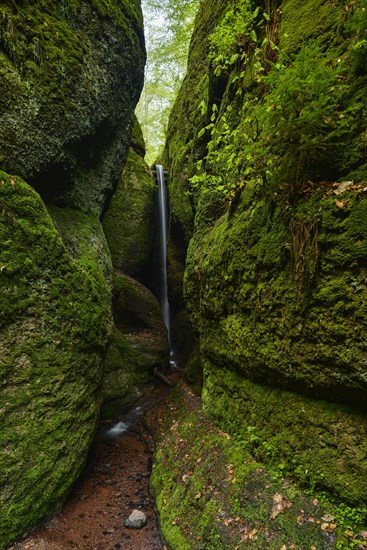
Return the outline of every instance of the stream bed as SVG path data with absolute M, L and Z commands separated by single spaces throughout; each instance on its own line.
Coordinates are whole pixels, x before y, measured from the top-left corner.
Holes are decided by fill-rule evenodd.
M 40 526 L 21 541 L 9 547 L 9 550 L 119 550 L 162 550 L 166 548 L 160 534 L 158 520 L 154 505 L 154 500 L 149 490 L 149 479 L 152 466 L 152 457 L 153 445 L 151 436 L 144 426 L 144 412 L 152 408 L 168 395 L 172 388 L 157 384 L 149 389 L 131 411 L 110 421 L 101 421 L 85 467 L 79 479 L 75 484 L 61 512 L 46 523 Z M 147 525 L 140 529 L 132 529 L 124 526 L 124 522 L 134 509 L 142 510 L 147 518 Z M 179 377 L 179 372 L 175 372 L 169 378 L 175 382 Z

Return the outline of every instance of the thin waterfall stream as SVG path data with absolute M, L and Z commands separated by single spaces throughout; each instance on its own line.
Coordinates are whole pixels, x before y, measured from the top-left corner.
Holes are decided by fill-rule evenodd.
M 168 297 L 167 266 L 167 251 L 168 229 L 168 208 L 167 193 L 165 183 L 164 171 L 162 165 L 156 165 L 156 169 L 158 188 L 158 208 L 159 230 L 160 262 L 160 291 L 159 300 L 163 318 L 168 334 L 169 343 L 171 344 L 170 315 L 170 307 Z
M 164 169 L 162 165 L 155 164 L 158 187 L 158 209 L 159 231 L 160 273 L 160 285 L 159 298 L 160 306 L 164 323 L 167 329 L 169 345 L 170 345 L 170 365 L 173 370 L 178 367 L 172 346 L 171 321 L 170 305 L 168 297 L 167 261 L 168 226 L 168 196 L 165 181 Z

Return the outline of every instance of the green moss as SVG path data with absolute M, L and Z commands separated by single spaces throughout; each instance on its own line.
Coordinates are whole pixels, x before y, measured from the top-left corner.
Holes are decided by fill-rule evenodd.
M 110 254 L 100 221 L 94 214 L 86 214 L 77 210 L 69 208 L 60 208 L 53 206 L 48 206 L 48 211 L 64 243 L 68 249 L 73 259 L 78 261 L 85 269 L 93 271 L 100 279 L 100 284 L 112 286 L 112 264 Z
M 131 148 L 117 190 L 113 196 L 109 207 L 103 218 L 103 226 L 111 254 L 114 267 L 132 276 L 140 276 L 145 270 L 150 259 L 154 242 L 152 238 L 153 228 L 153 199 L 156 187 L 151 173 L 143 159 Z
M 0 470 L 3 481 L 0 502 L 0 545 L 4 545 L 40 520 L 46 513 L 56 508 L 79 474 L 84 463 L 97 421 L 100 403 L 99 389 L 102 375 L 102 360 L 111 330 L 110 292 L 95 261 L 89 261 L 85 253 L 79 261 L 71 258 L 59 236 L 38 194 L 19 178 L 0 172 L 0 230 L 2 246 L 0 257 L 0 284 L 2 303 L 0 351 L 1 385 L 1 449 Z
M 17 70 L 26 78 L 37 79 L 43 87 L 48 87 L 56 96 L 65 94 L 64 84 L 74 86 L 85 52 L 85 48 L 82 39 L 73 32 L 65 19 L 59 18 L 57 11 L 51 3 L 43 2 L 37 6 L 26 3 L 19 7 L 15 8 L 13 3 L 9 2 L 2 9 L 0 15 L 3 21 L 3 30 L 0 37 L 3 49 L 7 53 L 8 59 L 2 57 L 2 63 L 11 61 Z
M 113 413 L 120 412 L 137 399 L 141 395 L 142 389 L 147 383 L 152 375 L 152 370 L 151 365 L 147 359 L 136 347 L 128 336 L 122 334 L 119 330 L 115 328 L 112 341 L 108 349 L 105 364 L 103 380 L 103 397 L 104 405 L 102 409 L 102 416 L 111 418 Z
M 235 216 L 224 215 L 216 224 L 201 228 L 194 236 L 189 248 L 185 281 L 185 293 L 191 319 L 200 338 L 201 363 L 206 366 L 204 381 L 204 398 L 207 410 L 221 426 L 233 433 L 246 433 L 246 427 L 255 426 L 259 439 L 257 456 L 263 460 L 282 461 L 306 483 L 320 486 L 355 504 L 364 499 L 365 460 L 364 441 L 365 425 L 358 411 L 347 411 L 338 405 L 329 405 L 322 401 L 309 401 L 304 397 L 268 387 L 282 388 L 325 399 L 363 405 L 366 399 L 365 327 L 366 311 L 366 274 L 365 265 L 367 234 L 365 223 L 366 198 L 361 185 L 356 192 L 346 192 L 338 196 L 318 192 L 298 202 L 292 209 L 282 210 L 272 200 L 255 198 L 250 189 L 244 194 Z M 346 441 L 332 430 L 338 424 L 351 440 Z
M 143 135 L 142 130 L 140 124 L 138 120 L 135 115 L 132 137 L 131 144 L 132 149 L 137 153 L 137 154 L 143 158 L 145 157 L 145 144 Z
M 285 479 L 282 474 L 283 464 L 278 462 L 276 468 L 270 470 L 251 456 L 248 441 L 233 438 L 226 433 L 217 429 L 199 409 L 197 400 L 181 386 L 174 393 L 161 411 L 148 415 L 148 425 L 154 428 L 156 443 L 155 459 L 151 479 L 151 486 L 156 498 L 162 532 L 167 543 L 172 550 L 188 548 L 196 550 L 208 550 L 232 548 L 266 548 L 277 550 L 283 545 L 293 545 L 297 547 L 337 548 L 336 544 L 348 544 L 343 535 L 344 530 L 337 519 L 337 534 L 334 527 L 321 530 L 321 524 L 326 513 L 336 517 L 335 507 L 329 505 L 326 510 L 312 493 L 306 496 L 290 479 Z M 363 525 L 360 521 L 353 521 L 353 528 L 358 531 Z M 257 441 L 256 432 L 250 432 L 252 445 Z M 221 405 L 224 401 L 219 390 L 217 396 Z M 225 413 L 229 418 L 231 412 L 227 406 Z M 226 373 L 224 383 L 230 377 Z M 236 407 L 236 399 L 230 405 Z M 282 503 L 277 510 L 276 502 Z M 236 421 L 240 424 L 239 418 L 235 415 Z
M 303 2 L 300 0 L 289 0 L 286 2 L 282 2 L 282 20 L 280 36 L 280 52 L 281 57 L 288 59 L 291 55 L 300 50 L 305 43 L 313 41 L 319 41 L 325 48 L 339 47 L 344 41 L 342 34 L 344 24 L 348 15 L 347 11 L 343 12 L 344 4 L 342 1 L 332 2 L 334 1 L 310 0 Z M 317 18 L 314 17 L 317 12 Z
M 191 202 L 188 195 L 189 187 L 188 179 L 192 174 L 194 165 L 205 149 L 205 143 L 197 137 L 198 132 L 207 122 L 207 115 L 200 110 L 200 103 L 209 104 L 214 100 L 214 89 L 211 94 L 208 89 L 210 85 L 208 74 L 209 70 L 209 61 L 207 57 L 209 50 L 209 45 L 207 39 L 217 22 L 226 3 L 225 1 L 215 2 L 211 0 L 200 6 L 196 19 L 194 32 L 189 49 L 188 70 L 181 89 L 171 112 L 167 133 L 167 146 L 164 154 L 163 163 L 170 169 L 169 180 L 169 187 L 171 218 L 171 238 L 178 241 L 180 246 L 187 246 L 193 232 L 193 211 Z
M 141 3 L 137 0 L 124 0 L 119 2 L 118 4 L 112 0 L 92 0 L 93 5 L 101 15 L 110 17 L 110 18 L 118 23 L 121 27 L 126 28 L 126 22 L 128 21 L 132 22 L 139 27 L 142 28 L 143 24 L 143 19 L 141 7 Z
M 350 503 L 356 505 L 366 500 L 366 468 L 365 451 L 367 425 L 363 414 L 356 410 L 344 408 L 334 404 L 303 397 L 297 394 L 253 383 L 244 379 L 227 369 L 217 369 L 207 362 L 205 371 L 204 408 L 224 429 L 241 436 L 258 459 L 276 464 L 281 463 L 305 484 L 327 491 Z
M 217 363 L 227 365 L 244 376 L 303 392 L 307 391 L 332 399 L 363 403 L 365 398 L 365 353 L 363 316 L 365 311 L 365 270 L 363 260 L 366 253 L 367 234 L 363 216 L 366 200 L 362 194 L 350 193 L 339 197 L 345 204 L 345 208 L 339 209 L 333 197 L 319 195 L 299 203 L 290 215 L 265 200 L 247 204 L 246 197 L 234 220 L 225 216 L 209 231 L 196 235 L 189 248 L 185 285 L 186 298 L 194 325 L 201 337 L 201 351 Z M 310 224 L 318 238 L 312 245 L 308 231 Z
M 142 329 L 156 330 L 163 335 L 167 332 L 166 331 L 160 310 L 160 307 L 156 297 L 145 287 L 141 283 L 122 273 L 115 272 L 113 281 L 114 291 L 114 298 L 113 303 L 115 323 L 118 328 L 124 332 L 130 332 L 138 331 Z
M 20 175 L 39 191 L 45 202 L 94 212 L 100 216 L 118 180 L 128 149 L 133 120 L 133 113 L 142 85 L 145 54 L 139 1 L 131 0 L 111 3 L 65 0 L 61 2 L 31 1 L 16 3 L 8 0 L 0 7 L 0 110 L 3 116 L 0 131 L 0 161 L 2 170 Z
M 0 41 L 7 57 L 2 57 L 1 62 L 11 61 L 25 80 L 36 81 L 38 87 L 46 88 L 56 97 L 64 97 L 66 92 L 72 98 L 72 90 L 80 78 L 81 71 L 88 53 L 85 43 L 85 35 L 81 32 L 75 32 L 73 22 L 78 19 L 78 14 L 83 3 L 79 0 L 68 0 L 57 4 L 44 1 L 36 3 L 26 1 L 17 6 L 11 1 L 4 2 L 0 12 L 0 17 L 2 21 L 2 30 L 0 34 Z M 135 1 L 114 2 L 93 0 L 92 5 L 102 17 L 108 17 L 128 35 L 131 40 L 135 40 L 132 24 L 142 28 L 142 16 L 140 4 Z
M 192 210 L 195 214 L 194 232 L 187 251 L 184 294 L 199 345 L 200 360 L 191 364 L 189 379 L 197 380 L 204 365 L 204 404 L 220 425 L 247 438 L 259 458 L 279 463 L 307 484 L 321 487 L 355 504 L 365 500 L 365 422 L 360 412 L 366 404 L 366 261 L 367 245 L 365 177 L 366 173 L 365 143 L 366 79 L 363 55 L 366 29 L 364 2 L 357 2 L 353 8 L 341 1 L 295 0 L 262 3 L 268 11 L 266 34 L 274 43 L 261 46 L 260 34 L 266 29 L 259 27 L 254 63 L 241 75 L 237 61 L 217 79 L 208 60 L 208 37 L 225 15 L 238 6 L 233 0 L 214 3 L 208 0 L 202 2 L 190 50 L 188 74 L 170 117 L 165 158 L 169 161 L 172 214 L 171 234 L 176 246 L 186 252 Z M 190 203 L 185 195 L 197 161 L 209 158 L 208 178 L 224 178 L 224 185 L 235 190 L 229 204 L 218 200 L 218 189 L 204 193 L 199 187 L 191 192 Z M 239 53 L 246 52 L 247 42 L 235 35 Z M 213 122 L 211 144 L 201 129 Z M 342 191 L 342 181 L 353 180 L 360 185 Z M 212 122 L 210 118 L 213 102 L 219 107 Z
M 121 273 L 115 272 L 113 278 L 113 313 L 115 328 L 112 342 L 108 350 L 105 365 L 103 381 L 103 398 L 104 402 L 103 413 L 107 417 L 111 412 L 120 410 L 140 396 L 144 387 L 153 375 L 154 368 L 164 369 L 168 363 L 169 357 L 169 347 L 166 329 L 163 322 L 158 301 L 148 289 L 135 280 Z

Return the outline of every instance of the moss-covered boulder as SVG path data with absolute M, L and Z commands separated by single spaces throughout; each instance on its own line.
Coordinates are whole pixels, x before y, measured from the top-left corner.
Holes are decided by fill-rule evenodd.
M 0 232 L 1 242 L 0 261 L 1 315 L 0 326 L 1 414 L 0 443 L 1 447 L 0 474 L 2 481 L 0 500 L 0 546 L 4 545 L 30 527 L 59 504 L 77 477 L 84 463 L 97 421 L 100 403 L 100 387 L 102 380 L 102 360 L 112 327 L 110 310 L 111 290 L 98 263 L 97 254 L 85 250 L 74 260 L 65 247 L 39 195 L 18 177 L 0 172 Z M 89 238 L 85 226 L 82 241 L 93 240 L 96 226 L 92 225 Z
M 167 333 L 162 317 L 157 299 L 146 287 L 130 277 L 121 273 L 115 272 L 113 279 L 113 314 L 115 326 L 114 336 L 106 357 L 103 386 L 104 410 L 110 411 L 117 407 L 123 407 L 137 399 L 148 381 L 152 379 L 155 368 L 165 369 L 169 360 L 169 347 Z
M 106 212 L 103 219 L 103 227 L 110 250 L 114 267 L 136 278 L 144 278 L 151 259 L 154 243 L 154 200 L 156 188 L 152 175 L 144 160 L 134 149 L 130 148 L 128 158 L 116 191 Z
M 133 113 L 142 87 L 145 56 L 140 1 L 126 0 L 115 2 L 77 0 L 28 2 L 18 3 L 7 0 L 0 7 L 1 30 L 0 36 L 0 167 L 10 173 L 18 174 L 36 188 L 47 203 L 70 206 L 100 214 L 116 185 L 128 150 L 133 122 Z
M 186 291 L 187 305 L 200 340 L 200 351 L 205 368 L 204 399 L 207 409 L 226 427 L 243 434 L 253 425 L 261 431 L 266 427 L 264 438 L 272 448 L 272 455 L 280 459 L 286 455 L 291 469 L 301 475 L 303 469 L 309 471 L 309 479 L 355 503 L 365 498 L 366 461 L 363 446 L 367 424 L 357 409 L 366 405 L 366 349 L 364 336 L 366 329 L 366 270 L 364 264 L 367 250 L 366 209 L 367 200 L 362 185 L 359 190 L 339 195 L 325 195 L 324 190 L 301 202 L 288 213 L 266 200 L 255 199 L 251 190 L 246 191 L 234 217 L 225 215 L 209 229 L 198 231 L 190 245 L 186 274 Z M 309 403 L 300 394 L 352 405 L 357 408 L 344 414 L 340 408 L 315 401 L 308 417 Z M 352 437 L 349 443 L 335 433 L 335 425 L 339 425 Z M 293 431 L 301 446 L 286 445 L 289 431 Z M 270 388 L 281 388 L 298 392 L 298 397 L 289 397 Z M 250 380 L 268 388 L 257 392 L 247 388 Z M 350 444 L 354 461 L 349 457 Z M 309 435 L 302 438 L 302 429 Z
M 53 206 L 48 206 L 47 209 L 60 236 L 64 244 L 68 250 L 72 259 L 78 260 L 84 259 L 92 264 L 91 268 L 100 271 L 105 280 L 105 284 L 112 290 L 112 275 L 113 271 L 111 257 L 102 226 L 98 218 L 92 214 L 87 214 L 77 210 L 69 208 L 61 208 Z
M 110 417 L 116 412 L 120 412 L 140 397 L 142 393 L 143 388 L 147 386 L 151 375 L 151 365 L 148 360 L 134 345 L 130 338 L 115 328 L 113 334 L 112 340 L 107 352 L 103 378 L 103 398 L 104 404 L 102 408 L 102 415 L 106 417 Z
M 364 213 L 367 203 L 363 185 L 353 191 L 336 194 L 322 190 L 285 212 L 249 189 L 244 195 L 234 217 L 226 215 L 210 226 L 202 222 L 208 217 L 197 214 L 201 221 L 189 251 L 186 275 L 187 302 L 194 324 L 200 335 L 200 347 L 205 367 L 204 408 L 226 429 L 253 443 L 253 448 L 258 458 L 281 462 L 304 482 L 320 486 L 354 504 L 365 500 L 366 458 L 365 444 L 366 420 L 361 410 L 306 398 L 301 394 L 363 406 L 366 401 L 365 331 L 366 275 L 364 266 L 367 238 Z M 279 387 L 296 390 L 298 394 L 281 391 Z

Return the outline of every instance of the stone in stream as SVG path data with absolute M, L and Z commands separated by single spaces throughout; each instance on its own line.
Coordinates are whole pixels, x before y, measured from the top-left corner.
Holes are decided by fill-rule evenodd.
M 140 529 L 145 526 L 147 522 L 147 518 L 144 512 L 135 509 L 131 514 L 128 519 L 127 518 L 124 522 L 125 527 L 130 528 L 136 529 Z

